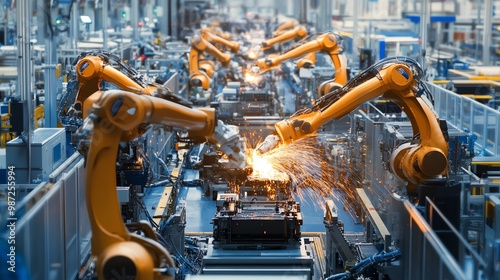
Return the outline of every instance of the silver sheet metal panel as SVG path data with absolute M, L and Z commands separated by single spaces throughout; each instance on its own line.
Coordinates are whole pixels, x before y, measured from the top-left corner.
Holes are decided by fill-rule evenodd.
M 37 180 L 47 180 L 49 175 L 60 165 L 66 160 L 66 134 L 64 128 L 38 128 L 33 133 L 31 146 L 32 148 L 31 169 L 31 175 L 32 181 Z M 27 183 L 28 177 L 28 150 L 25 143 L 22 138 L 18 137 L 13 140 L 9 141 L 6 146 L 6 156 L 7 166 L 11 166 L 15 167 L 17 173 L 16 180 L 20 183 Z

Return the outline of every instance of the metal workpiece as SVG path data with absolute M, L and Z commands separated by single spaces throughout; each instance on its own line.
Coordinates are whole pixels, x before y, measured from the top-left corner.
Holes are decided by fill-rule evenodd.
M 208 243 L 207 254 L 203 259 L 202 270 L 204 275 L 217 275 L 222 273 L 226 274 L 229 273 L 234 277 L 238 277 L 238 275 L 267 275 L 276 277 L 281 276 L 292 277 L 296 277 L 300 276 L 304 279 L 312 279 L 314 268 L 314 261 L 310 250 L 306 245 L 307 238 L 301 238 L 297 247 L 285 249 L 268 249 L 264 251 L 260 250 L 225 250 L 214 245 L 211 238 Z
M 302 216 L 300 212 L 300 206 L 297 202 L 289 201 L 258 201 L 263 199 L 256 196 L 250 196 L 246 198 L 232 199 L 221 194 L 218 195 L 222 205 L 212 221 L 214 228 L 213 237 L 217 248 L 245 248 L 249 249 L 254 247 L 271 248 L 288 248 L 297 246 L 301 236 L 301 232 L 300 228 L 303 223 Z

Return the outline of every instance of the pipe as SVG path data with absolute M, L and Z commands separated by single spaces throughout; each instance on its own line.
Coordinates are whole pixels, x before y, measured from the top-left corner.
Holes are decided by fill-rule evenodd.
M 299 20 L 299 21 L 302 25 L 303 24 L 307 23 L 307 19 L 308 9 L 307 0 L 300 0 Z
M 326 32 L 331 32 L 332 26 L 331 27 L 332 19 L 332 1 L 334 0 L 328 0 L 324 1 L 320 1 L 319 6 L 319 15 L 318 26 L 317 30 L 319 31 Z
M 9 15 L 10 7 L 8 6 L 4 6 L 4 21 L 5 19 L 4 28 L 4 45 L 9 45 L 8 42 L 8 29 Z
M 44 39 L 45 51 L 46 57 L 44 63 L 43 69 L 44 73 L 44 89 L 45 93 L 44 110 L 45 127 L 57 127 L 57 111 L 56 107 L 57 99 L 57 90 L 56 69 L 57 55 L 56 51 L 57 47 L 57 43 L 59 40 L 59 36 L 56 30 L 51 31 L 46 27 Z M 50 15 L 44 13 L 44 22 L 48 22 L 50 19 Z
M 108 35 L 107 31 L 108 23 L 108 0 L 102 0 L 102 12 L 103 22 L 102 26 L 103 38 L 103 45 L 102 49 L 106 51 L 108 48 Z
M 70 29 L 70 35 L 71 43 L 70 45 L 73 50 L 76 50 L 77 48 L 78 37 L 80 32 L 79 31 L 79 20 L 78 3 L 73 3 L 72 8 L 71 14 Z
M 355 62 L 359 60 L 359 56 L 358 47 L 359 49 L 358 43 L 359 37 L 358 22 L 359 6 L 359 2 L 358 0 L 354 0 L 353 3 L 353 23 L 352 52 L 352 58 L 353 56 Z M 367 37 L 367 41 L 369 41 L 369 37 Z
M 484 6 L 484 22 L 482 46 L 483 46 L 483 65 L 491 65 L 490 56 L 490 49 L 492 33 L 492 21 L 493 1 L 491 0 L 486 0 Z
M 28 126 L 23 128 L 23 132 L 25 132 L 26 141 L 28 146 L 28 183 L 31 183 L 31 140 L 33 113 L 32 104 L 33 100 L 33 96 L 32 92 L 33 88 L 31 76 L 33 68 L 31 58 L 31 44 L 30 40 L 32 17 L 32 1 L 28 0 L 20 0 L 17 5 L 17 19 L 26 19 L 24 20 L 17 20 L 17 28 L 18 66 L 18 80 L 17 87 L 19 90 L 21 97 L 21 101 L 26 101 L 27 105 L 25 107 L 28 113 Z
M 168 176 L 171 174 L 168 173 L 168 169 L 169 170 L 167 165 L 166 164 L 157 154 L 153 152 L 152 155 L 153 153 L 153 155 L 158 161 L 163 168 L 164 170 L 164 174 Z M 170 181 L 169 179 L 168 181 Z
M 157 11 L 161 11 L 162 12 L 156 15 L 156 16 L 159 22 L 160 32 L 163 35 L 172 35 L 169 31 L 169 23 L 172 19 L 169 8 L 171 1 L 159 1 L 158 6 L 159 4 Z
M 428 25 L 430 21 L 430 17 L 431 9 L 430 11 L 431 4 L 430 6 L 429 0 L 422 0 L 422 6 L 423 4 L 420 20 L 420 36 L 421 40 L 420 49 L 420 61 L 419 61 L 422 69 L 426 69 L 426 50 L 428 38 L 427 39 Z
M 138 0 L 132 0 L 131 3 L 131 23 L 133 31 L 132 36 L 133 42 L 137 42 L 139 40 L 138 23 L 139 19 L 138 21 L 139 5 Z

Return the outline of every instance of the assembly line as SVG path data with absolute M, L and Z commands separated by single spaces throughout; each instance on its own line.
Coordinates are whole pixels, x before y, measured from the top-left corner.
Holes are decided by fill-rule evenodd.
M 500 274 L 500 91 L 500 19 L 494 12 L 500 1 L 429 0 L 329 1 L 299 0 L 273 1 L 179 0 L 175 1 L 141 0 L 85 0 L 35 1 L 21 0 L 2 3 L 0 26 L 0 134 L 0 244 L 0 279 L 302 279 L 306 280 L 361 279 L 497 279 Z

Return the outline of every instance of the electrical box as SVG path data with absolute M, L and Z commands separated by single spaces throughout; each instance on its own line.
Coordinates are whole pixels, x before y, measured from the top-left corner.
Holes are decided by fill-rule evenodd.
M 28 124 L 29 120 L 27 112 L 28 112 L 27 108 L 28 102 L 24 101 L 15 102 L 14 101 L 10 103 L 10 110 L 11 114 L 10 121 L 12 126 L 11 131 L 16 132 L 17 135 L 20 135 L 24 130 L 25 132 L 28 128 Z
M 49 175 L 66 160 L 66 134 L 64 128 L 39 128 L 34 131 L 31 138 L 31 181 L 42 180 L 47 180 Z M 6 143 L 6 150 L 7 166 L 11 166 L 15 167 L 16 173 L 16 183 L 32 183 L 28 181 L 28 149 L 27 145 L 22 138 L 18 137 Z
M 8 114 L 9 112 L 9 104 L 5 103 L 1 103 L 3 104 L 0 104 L 0 114 Z
M 118 201 L 121 203 L 129 203 L 130 201 L 130 187 L 126 186 L 117 186 Z
M 485 209 L 484 232 L 485 244 L 483 252 L 483 259 L 486 260 L 488 265 L 492 268 L 490 272 L 491 279 L 495 278 L 499 275 L 500 271 L 500 251 L 500 194 L 496 193 L 486 193 L 485 196 Z

